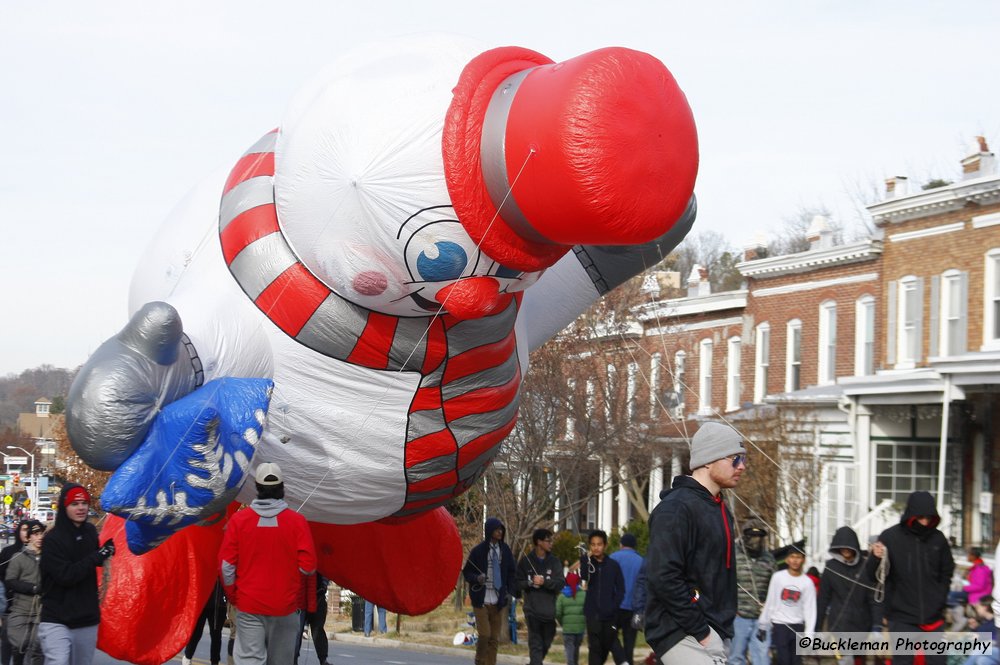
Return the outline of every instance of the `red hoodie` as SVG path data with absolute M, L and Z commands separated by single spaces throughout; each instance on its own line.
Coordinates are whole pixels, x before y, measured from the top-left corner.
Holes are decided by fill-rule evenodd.
M 220 551 L 220 565 L 226 597 L 242 612 L 270 616 L 284 616 L 302 608 L 303 577 L 315 574 L 317 560 L 312 536 L 304 517 L 286 506 L 284 500 L 254 500 L 250 507 L 234 514 L 226 526 Z M 314 610 L 315 594 L 306 593 L 306 600 L 311 602 Z

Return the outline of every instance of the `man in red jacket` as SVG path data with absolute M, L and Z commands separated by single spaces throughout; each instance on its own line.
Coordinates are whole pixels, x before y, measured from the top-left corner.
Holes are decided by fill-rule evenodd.
M 315 610 L 315 594 L 303 594 L 303 590 L 316 588 L 312 578 L 316 568 L 316 556 L 313 540 L 305 518 L 288 507 L 284 500 L 284 485 L 280 467 L 274 463 L 262 463 L 255 472 L 257 497 L 248 508 L 233 515 L 226 527 L 220 552 L 220 564 L 224 589 L 227 597 L 236 609 L 236 628 L 235 661 L 239 664 L 293 663 L 300 609 Z

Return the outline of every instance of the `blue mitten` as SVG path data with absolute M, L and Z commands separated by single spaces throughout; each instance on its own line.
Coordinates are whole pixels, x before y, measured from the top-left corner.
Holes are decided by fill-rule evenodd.
M 127 520 L 126 532 L 129 549 L 137 555 L 150 551 L 180 529 L 212 518 L 225 509 L 242 487 L 263 428 L 273 385 L 269 379 L 222 378 L 212 381 L 164 408 L 157 416 L 143 442 L 111 477 L 101 497 L 102 508 Z

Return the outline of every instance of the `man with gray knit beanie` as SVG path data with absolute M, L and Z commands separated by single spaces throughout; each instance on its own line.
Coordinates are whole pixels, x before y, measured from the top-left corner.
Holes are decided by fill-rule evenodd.
M 691 475 L 674 477 L 671 489 L 660 493 L 661 501 L 651 513 L 649 523 L 650 539 L 647 557 L 648 591 L 645 631 L 646 638 L 662 665 L 722 665 L 726 662 L 737 607 L 736 552 L 732 514 L 721 498 L 721 489 L 735 488 L 747 466 L 747 455 L 743 436 L 730 426 L 716 422 L 704 422 L 692 438 L 690 460 Z

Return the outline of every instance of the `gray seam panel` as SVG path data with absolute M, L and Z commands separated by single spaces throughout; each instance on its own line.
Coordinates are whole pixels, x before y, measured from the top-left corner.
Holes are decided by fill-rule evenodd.
M 487 464 L 492 460 L 497 449 L 503 444 L 502 440 L 489 449 L 485 451 L 463 467 L 458 472 L 459 481 L 464 481 L 475 475 Z
M 275 151 L 278 132 L 270 132 L 262 137 L 245 152 L 244 156 L 252 154 L 266 153 L 270 153 Z
M 427 410 L 417 411 L 410 414 L 407 432 L 407 442 L 417 439 L 421 437 L 441 431 L 446 428 L 443 411 L 440 409 L 429 409 Z
M 258 520 L 257 527 L 278 527 L 278 522 L 277 518 L 273 516 L 271 517 L 260 516 Z
M 431 373 L 424 375 L 420 382 L 420 387 L 423 388 L 440 386 L 443 379 L 446 363 L 442 362 L 438 367 L 434 369 Z
M 508 174 L 508 156 L 506 152 L 506 128 L 512 103 L 522 82 L 537 66 L 513 74 L 503 81 L 493 93 L 484 116 L 480 147 L 481 166 L 484 182 L 492 203 L 502 217 L 519 237 L 536 242 L 550 244 L 554 244 L 536 229 L 517 204 L 515 194 L 511 189 Z M 518 162 L 522 161 L 522 156 L 514 156 Z M 520 172 L 521 166 L 519 162 L 517 167 Z
M 464 321 L 455 325 L 448 333 L 448 357 L 452 358 L 468 350 L 504 340 L 511 333 L 517 313 L 516 300 L 512 299 L 507 308 L 502 312 L 492 316 L 479 319 Z
M 296 336 L 296 340 L 324 355 L 345 361 L 355 347 L 367 323 L 367 312 L 343 299 L 332 292 L 324 300 Z
M 289 267 L 298 262 L 279 231 L 256 240 L 241 251 L 234 259 L 230 266 L 231 271 L 239 284 L 252 300 L 256 299 L 264 289 Z
M 485 434 L 496 430 L 510 421 L 517 414 L 519 391 L 511 403 L 500 409 L 491 412 L 472 414 L 461 418 L 451 423 L 450 428 L 460 447 Z
M 456 465 L 457 457 L 457 452 L 439 457 L 430 459 L 406 469 L 406 480 L 411 483 L 433 477 L 454 469 Z
M 433 319 L 421 318 L 417 319 L 409 318 L 399 318 L 388 356 L 389 360 L 389 369 L 400 369 L 404 367 L 403 363 L 407 362 L 406 369 L 417 370 L 421 368 L 426 351 L 427 335 L 424 334 L 428 325 L 433 325 Z
M 240 214 L 250 209 L 263 205 L 269 205 L 274 203 L 274 197 L 272 176 L 258 176 L 241 182 L 223 196 L 220 207 L 220 231 L 224 230 L 232 220 Z
M 461 378 L 446 384 L 442 387 L 442 396 L 445 401 L 477 389 L 491 387 L 503 386 L 513 379 L 517 373 L 518 361 L 516 353 L 512 353 L 510 357 L 502 364 Z
M 450 486 L 439 490 L 417 493 L 410 493 L 407 497 L 407 502 L 424 500 L 441 497 L 446 497 L 450 495 L 454 488 Z

